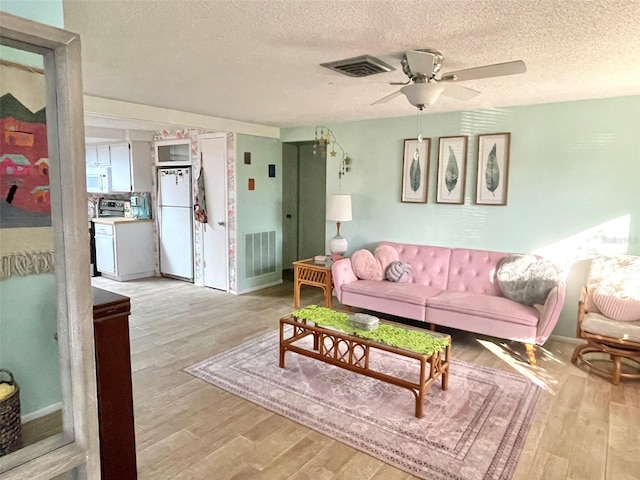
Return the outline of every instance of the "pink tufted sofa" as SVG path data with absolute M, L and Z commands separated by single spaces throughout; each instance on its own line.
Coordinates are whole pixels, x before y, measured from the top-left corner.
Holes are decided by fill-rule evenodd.
M 351 267 L 350 258 L 341 259 L 333 264 L 332 272 L 336 295 L 340 303 L 345 306 L 365 309 L 429 323 L 521 342 L 525 344 L 530 364 L 535 365 L 534 345 L 541 345 L 546 342 L 558 320 L 565 299 L 565 284 L 561 283 L 552 289 L 543 305 L 529 306 L 512 301 L 504 297 L 495 279 L 498 261 L 510 253 L 479 250 L 450 248 L 386 242 L 382 242 L 378 245 L 389 245 L 398 250 L 400 261 L 410 264 L 412 268 L 407 283 L 358 279 Z

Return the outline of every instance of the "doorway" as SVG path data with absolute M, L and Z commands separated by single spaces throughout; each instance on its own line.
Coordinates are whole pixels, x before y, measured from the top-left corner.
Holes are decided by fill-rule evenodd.
M 207 223 L 203 225 L 204 286 L 229 292 L 228 271 L 229 258 L 228 251 L 227 199 L 227 174 L 226 170 L 227 152 L 227 141 L 226 134 L 199 135 L 199 139 L 203 170 Z M 197 177 L 201 172 L 194 172 Z
M 319 150 L 314 152 L 314 142 L 292 142 L 283 144 L 283 209 L 282 213 L 283 223 L 283 266 L 285 279 L 289 275 L 294 261 L 308 258 L 325 253 L 327 248 L 325 238 L 326 223 L 325 219 L 326 201 L 326 156 Z

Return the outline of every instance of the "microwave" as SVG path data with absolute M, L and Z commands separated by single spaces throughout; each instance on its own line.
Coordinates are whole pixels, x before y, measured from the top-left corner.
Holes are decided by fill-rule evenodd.
M 87 192 L 92 193 L 111 193 L 111 167 L 97 166 L 88 166 L 87 169 L 86 174 Z

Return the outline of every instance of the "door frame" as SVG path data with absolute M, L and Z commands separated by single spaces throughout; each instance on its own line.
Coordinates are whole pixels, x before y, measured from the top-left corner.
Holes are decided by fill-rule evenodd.
M 57 295 L 57 337 L 59 348 L 63 421 L 63 433 L 21 449 L 4 457 L 0 467 L 0 476 L 6 480 L 49 479 L 74 470 L 73 479 L 100 479 L 100 457 L 97 413 L 95 359 L 92 317 L 92 294 L 89 273 L 90 257 L 87 247 L 87 219 L 86 172 L 80 39 L 77 34 L 2 12 L 0 27 L 0 44 L 43 55 L 47 95 L 46 110 L 48 149 L 52 168 L 49 172 L 51 188 L 51 216 L 59 218 L 59 228 L 54 228 L 54 252 Z
M 234 267 L 231 263 L 231 258 L 229 253 L 230 249 L 231 230 L 234 229 L 233 239 L 236 237 L 235 232 L 236 225 L 235 218 L 231 222 L 229 216 L 229 210 L 231 206 L 229 203 L 229 178 L 228 159 L 229 153 L 228 136 L 226 132 L 221 132 L 217 133 L 197 134 L 197 145 L 200 163 L 199 167 L 202 167 L 204 162 L 202 147 L 202 140 L 215 139 L 221 138 L 225 140 L 225 157 L 224 162 L 226 175 L 224 175 L 224 202 L 225 206 L 224 213 L 224 219 L 226 227 L 225 242 L 225 263 L 226 267 L 225 284 L 225 291 L 230 292 L 231 281 L 230 274 Z M 202 260 L 201 264 L 202 274 L 202 283 L 205 287 L 205 274 L 204 253 L 206 249 L 205 238 L 205 232 L 199 230 L 195 233 L 200 236 L 200 242 L 202 250 Z M 197 176 L 201 172 L 198 167 L 198 171 L 193 173 L 194 177 L 194 183 L 197 192 Z M 194 221 L 194 230 L 197 226 L 200 228 L 201 223 Z M 194 204 L 196 199 L 192 199 Z

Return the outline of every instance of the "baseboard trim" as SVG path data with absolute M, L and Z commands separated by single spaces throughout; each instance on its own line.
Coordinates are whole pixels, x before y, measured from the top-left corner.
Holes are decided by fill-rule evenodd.
M 58 402 L 44 408 L 28 414 L 21 416 L 21 422 L 24 423 L 40 418 L 62 409 L 62 402 Z
M 237 292 L 238 295 L 249 293 L 266 288 L 278 285 L 284 283 L 282 279 L 262 285 L 253 287 L 248 289 L 244 289 L 240 291 Z
M 552 334 L 550 337 L 550 339 L 563 342 L 566 343 L 575 344 L 579 344 L 584 342 L 584 340 L 579 338 L 572 337 L 568 337 Z

